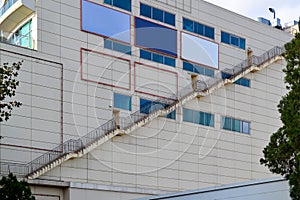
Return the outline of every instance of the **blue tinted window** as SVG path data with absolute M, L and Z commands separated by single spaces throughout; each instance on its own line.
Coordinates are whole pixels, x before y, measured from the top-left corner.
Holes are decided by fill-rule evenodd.
M 233 131 L 248 134 L 250 134 L 250 122 L 248 122 L 236 119 L 230 117 L 226 117 L 222 116 L 221 121 L 221 128 L 225 130 Z
M 183 29 L 189 31 L 193 32 L 194 31 L 193 24 L 194 24 L 193 21 L 189 20 L 185 18 L 183 18 Z
M 171 56 L 177 57 L 177 31 L 146 20 L 135 17 L 135 22 L 136 34 L 135 41 L 136 45 L 142 47 L 160 52 L 164 54 L 167 54 Z
M 151 18 L 152 15 L 151 14 L 152 10 L 150 6 L 143 4 L 141 4 L 140 7 L 140 15 L 145 16 Z
M 175 67 L 175 59 L 170 57 L 164 56 L 164 64 L 167 65 Z
M 103 36 L 116 39 L 130 44 L 130 15 L 108 8 L 88 1 L 82 0 L 82 21 L 81 19 L 82 26 L 82 30 L 86 31 Z
M 193 72 L 194 71 L 193 67 L 194 69 L 193 65 L 187 62 L 183 62 L 183 69 L 189 71 Z
M 160 63 L 170 66 L 175 67 L 175 59 L 170 57 L 166 56 L 156 53 L 148 51 L 141 49 L 140 50 L 140 56 L 141 58 L 149 60 Z
M 171 13 L 164 11 L 160 9 L 149 6 L 142 3 L 140 5 L 140 15 L 151 18 L 152 19 L 158 20 L 158 21 L 166 23 L 170 25 L 175 26 L 175 15 Z
M 200 35 L 213 39 L 214 39 L 214 28 L 212 27 L 207 26 L 197 22 L 184 18 L 183 19 L 183 29 Z
M 116 51 L 130 55 L 131 55 L 131 46 L 123 44 L 119 42 L 114 41 L 106 39 L 104 41 L 104 48 L 110 49 Z
M 115 93 L 114 94 L 114 107 L 117 108 L 118 108 L 131 111 L 131 97 L 129 96 L 119 94 Z
M 245 49 L 246 44 L 244 43 L 246 43 L 245 39 L 241 38 L 240 39 L 240 46 L 238 46 L 242 49 Z
M 235 84 L 247 87 L 250 87 L 250 80 L 246 78 L 241 78 L 237 80 L 233 83 Z M 232 78 L 232 75 L 222 72 L 222 79 L 228 79 Z
M 167 118 L 172 119 L 176 119 L 176 110 L 172 111 L 174 112 L 169 113 L 166 117 Z
M 194 23 L 194 32 L 200 35 L 204 35 L 204 26 L 203 25 L 198 23 Z
M 105 38 L 104 43 L 104 48 L 110 49 L 114 48 L 112 46 L 112 41 L 110 40 L 106 40 Z
M 143 113 L 148 114 L 163 108 L 167 108 L 168 106 L 167 104 L 159 103 L 161 102 L 156 102 L 144 99 L 140 99 L 140 112 Z M 176 112 L 175 110 L 173 111 L 164 117 L 171 119 L 175 119 L 176 117 Z
M 164 12 L 164 22 L 171 25 L 175 26 L 175 15 L 167 12 Z
M 140 52 L 140 57 L 148 60 L 152 60 L 151 52 L 147 51 L 141 49 Z
M 225 32 L 221 32 L 221 42 L 228 44 L 230 44 L 230 35 L 229 34 Z
M 231 36 L 231 44 L 235 46 L 239 46 L 239 38 L 234 36 Z
M 206 37 L 214 39 L 214 28 L 213 28 L 206 26 L 205 27 L 205 35 Z
M 163 63 L 163 56 L 155 53 L 153 53 L 153 61 L 156 62 L 164 64 Z
M 184 61 L 183 64 L 183 69 L 189 71 L 200 74 L 211 77 L 214 77 L 214 70 L 203 67 L 198 65 L 192 64 L 188 62 Z
M 240 47 L 238 48 L 245 49 L 246 47 L 246 40 L 243 38 L 227 33 L 222 31 L 221 34 L 221 42 L 235 46 Z
M 206 68 L 204 70 L 204 75 L 211 77 L 214 77 L 214 70 Z
M 153 8 L 152 13 L 153 11 L 153 19 L 163 22 L 163 15 L 164 15 L 163 11 L 159 9 Z
M 206 126 L 209 126 L 214 127 L 214 116 L 213 114 L 197 111 L 184 108 L 183 109 L 183 121 L 188 122 L 189 122 Z
M 112 5 L 126 10 L 131 11 L 131 0 L 104 0 L 104 3 Z

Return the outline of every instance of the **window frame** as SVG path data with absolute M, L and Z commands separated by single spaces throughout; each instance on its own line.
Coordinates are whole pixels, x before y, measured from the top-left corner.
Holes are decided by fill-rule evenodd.
M 175 27 L 176 25 L 176 14 L 174 14 L 170 12 L 163 10 L 159 8 L 154 7 L 141 2 L 140 3 L 140 16 L 148 17 L 149 18 L 166 24 Z M 143 12 L 142 7 L 144 8 L 148 7 L 146 8 L 150 9 L 150 16 L 147 14 Z M 155 12 L 161 12 L 161 19 L 157 18 L 156 19 Z M 172 17 L 172 19 L 170 23 L 168 19 L 167 21 L 167 16 Z
M 119 109 L 123 110 L 132 111 L 132 96 L 125 95 L 120 93 L 115 93 L 114 91 L 113 96 L 113 107 Z M 129 98 L 125 100 L 127 101 L 129 99 L 128 105 L 126 107 L 122 105 L 120 106 L 117 104 L 116 106 L 116 97 L 127 98 Z M 120 100 L 121 99 L 117 100 L 120 101 Z M 124 102 L 124 100 L 121 101 Z
M 206 38 L 208 38 L 214 41 L 215 39 L 215 28 L 199 22 L 183 17 L 182 18 L 182 30 L 188 31 L 189 32 L 194 33 L 198 35 L 202 36 Z M 185 23 L 185 21 L 189 21 L 192 22 L 192 26 L 191 29 L 193 30 L 187 29 L 185 27 L 184 21 Z M 213 30 L 213 34 L 212 35 L 210 34 L 206 34 L 206 30 L 208 29 Z M 202 32 L 199 31 L 199 27 L 202 27 Z M 197 25 L 197 29 L 196 31 L 196 27 Z
M 116 7 L 127 11 L 130 12 L 132 11 L 132 0 L 104 0 L 104 2 L 103 0 L 104 4 L 110 5 Z M 130 2 L 129 9 L 126 9 L 126 7 L 118 6 L 118 3 L 122 2 L 126 2 L 124 1 L 129 1 L 125 3 L 127 3 Z
M 221 129 L 229 131 L 236 132 L 249 135 L 251 134 L 251 122 L 249 121 L 243 120 L 236 118 L 235 118 L 228 116 L 221 116 Z M 239 127 L 239 130 L 237 130 L 237 127 Z M 247 129 L 243 129 L 245 128 L 243 127 L 247 127 Z M 230 127 L 227 126 L 230 125 Z M 245 123 L 245 126 L 244 125 Z
M 246 39 L 235 34 L 232 34 L 225 31 L 221 31 L 221 43 L 227 44 L 231 46 L 237 47 L 237 48 L 245 50 L 246 48 Z M 234 38 L 236 38 L 238 43 L 237 45 L 232 42 L 233 37 Z M 226 38 L 224 38 L 225 36 L 226 34 Z

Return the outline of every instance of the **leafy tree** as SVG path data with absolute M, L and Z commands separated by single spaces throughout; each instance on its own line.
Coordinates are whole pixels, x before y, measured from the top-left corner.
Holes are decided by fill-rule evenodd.
M 18 71 L 20 68 L 22 64 L 21 60 L 20 62 L 14 63 L 10 66 L 8 66 L 8 63 L 4 63 L 0 68 L 0 122 L 8 120 L 14 107 L 19 107 L 21 106 L 21 102 L 15 101 L 7 101 L 7 98 L 11 98 L 11 97 L 15 96 L 17 86 L 19 85 L 19 81 L 15 80 L 15 79 L 18 75 Z
M 263 150 L 264 157 L 259 161 L 263 164 L 268 167 L 271 172 L 282 175 L 289 181 L 290 189 L 290 195 L 293 200 L 300 200 L 300 34 L 296 34 L 295 38 L 290 42 L 285 45 L 286 52 L 283 55 L 287 62 L 287 65 L 284 71 L 286 75 L 285 78 L 286 88 L 290 91 L 284 96 L 283 96 L 278 106 L 278 109 L 281 115 L 282 127 L 280 128 L 271 136 L 269 144 Z
M 32 196 L 31 190 L 28 183 L 24 180 L 20 181 L 17 180 L 16 176 L 14 176 L 11 172 L 6 178 L 4 175 L 0 181 L 0 187 L 1 185 L 0 194 L 0 199 L 3 200 L 35 200 L 35 198 L 36 197 Z

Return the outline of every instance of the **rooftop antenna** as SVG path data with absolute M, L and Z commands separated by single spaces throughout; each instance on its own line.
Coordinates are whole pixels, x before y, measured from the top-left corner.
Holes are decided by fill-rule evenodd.
M 274 13 L 274 15 L 273 19 L 275 19 L 275 9 L 273 8 L 269 8 L 269 11 L 272 13 Z

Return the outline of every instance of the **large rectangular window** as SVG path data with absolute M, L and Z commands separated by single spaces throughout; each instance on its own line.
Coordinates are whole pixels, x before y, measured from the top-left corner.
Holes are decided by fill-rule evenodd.
M 250 122 L 245 121 L 236 119 L 229 117 L 222 116 L 221 124 L 221 128 L 225 130 L 227 130 L 237 132 L 248 134 L 250 134 Z
M 131 96 L 121 95 L 123 94 L 114 93 L 114 108 L 117 108 L 131 111 Z
M 206 126 L 214 127 L 214 115 L 209 113 L 198 111 L 188 109 L 184 108 L 183 109 L 183 121 L 188 122 L 189 122 Z
M 245 39 L 234 35 L 226 32 L 224 32 L 222 30 L 221 35 L 221 42 L 234 46 L 239 47 L 237 48 L 245 49 L 246 44 L 246 40 Z
M 170 105 L 162 103 L 149 100 L 144 99 L 140 99 L 140 112 L 142 113 L 149 114 L 155 111 L 165 108 L 166 108 Z M 175 119 L 176 117 L 176 110 L 173 111 L 164 117 L 171 119 Z
M 119 42 L 107 39 L 104 39 L 104 48 L 110 49 L 116 51 L 130 55 L 131 55 L 131 46 L 129 45 L 123 44 Z
M 175 26 L 175 15 L 171 13 L 158 9 L 142 3 L 140 3 L 140 15 L 151 18 L 152 19 L 158 20 L 158 21 L 166 23 L 170 25 Z
M 136 17 L 135 20 L 135 29 L 136 27 L 135 34 L 135 44 L 140 47 L 141 47 L 155 51 L 159 53 L 165 54 L 170 56 L 177 57 L 177 31 L 175 30 L 143 19 Z
M 206 75 L 204 76 L 214 77 L 214 71 L 213 69 L 209 69 L 198 65 L 194 64 L 184 61 L 183 64 L 183 68 L 184 70 L 199 74 Z
M 248 87 L 252 86 L 250 84 L 250 80 L 245 78 L 241 78 L 237 80 L 233 83 L 235 84 L 247 87 Z M 222 72 L 221 75 L 222 75 L 222 79 L 229 79 L 233 76 L 232 75 Z
M 155 62 L 167 65 L 174 67 L 175 67 L 175 59 L 171 57 L 166 56 L 152 52 L 141 49 L 140 50 L 140 57 L 144 59 L 150 60 Z
M 219 47 L 217 43 L 209 41 L 193 35 L 182 32 L 181 34 L 182 42 L 182 58 L 186 60 L 187 60 L 217 69 L 218 69 L 219 61 Z
M 186 30 L 209 38 L 214 39 L 214 28 L 212 27 L 207 26 L 197 22 L 184 18 L 183 19 L 183 30 Z
M 131 0 L 104 0 L 104 3 L 115 6 L 128 11 L 131 11 Z
M 85 0 L 82 0 L 82 21 L 81 19 L 82 26 L 82 30 L 92 33 L 97 34 L 101 36 L 111 38 L 122 41 L 126 43 L 130 43 L 130 15 L 102 6 Z

